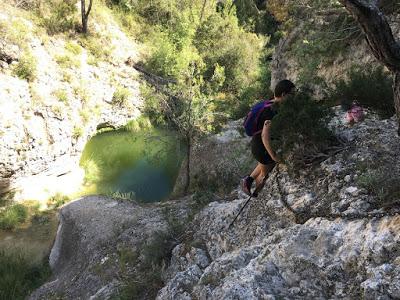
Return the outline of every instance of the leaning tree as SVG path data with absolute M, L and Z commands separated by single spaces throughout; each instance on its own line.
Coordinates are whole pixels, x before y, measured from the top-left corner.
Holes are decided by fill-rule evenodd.
M 398 133 L 400 136 L 400 42 L 395 39 L 391 28 L 383 12 L 379 6 L 382 1 L 376 0 L 339 0 L 340 3 L 350 12 L 360 25 L 365 35 L 367 42 L 375 57 L 389 69 L 393 73 L 394 77 L 393 87 L 394 93 L 394 102 L 396 110 L 397 119 L 399 123 Z

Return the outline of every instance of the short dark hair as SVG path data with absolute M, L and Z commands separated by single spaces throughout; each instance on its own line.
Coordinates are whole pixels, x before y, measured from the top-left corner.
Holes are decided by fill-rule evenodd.
M 275 87 L 274 93 L 275 97 L 280 97 L 284 95 L 282 94 L 287 94 L 291 92 L 295 89 L 295 87 L 294 83 L 289 80 L 280 80 Z

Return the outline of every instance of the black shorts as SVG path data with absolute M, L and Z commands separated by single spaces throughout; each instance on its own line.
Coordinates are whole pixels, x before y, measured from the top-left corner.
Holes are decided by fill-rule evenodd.
M 251 151 L 255 159 L 260 163 L 264 165 L 269 165 L 267 164 L 275 163 L 275 161 L 271 158 L 264 145 L 261 138 L 261 134 L 256 134 L 256 135 L 252 137 L 251 144 Z

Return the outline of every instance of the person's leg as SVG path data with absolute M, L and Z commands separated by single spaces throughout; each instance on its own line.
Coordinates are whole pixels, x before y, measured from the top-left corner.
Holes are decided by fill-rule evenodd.
M 260 163 L 258 163 L 256 167 L 250 175 L 250 177 L 252 177 L 254 179 L 258 178 L 259 175 L 261 171 L 261 167 L 264 166 Z
M 251 174 L 244 177 L 241 181 L 241 185 L 242 191 L 246 194 L 250 196 L 252 194 L 251 192 L 251 188 L 254 181 L 259 175 L 261 171 L 260 165 L 261 166 L 263 164 L 258 163 L 257 165 Z
M 257 177 L 258 178 L 255 178 L 256 183 L 256 187 L 254 193 L 255 196 L 261 191 L 265 184 L 265 182 L 268 177 L 268 176 L 275 166 L 277 164 L 274 162 L 272 162 L 266 165 L 260 164 L 259 165 L 259 169 L 260 171 Z

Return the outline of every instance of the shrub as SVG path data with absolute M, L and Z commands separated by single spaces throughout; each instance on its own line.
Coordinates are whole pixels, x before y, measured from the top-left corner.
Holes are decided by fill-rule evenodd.
M 53 34 L 60 33 L 72 30 L 77 22 L 77 12 L 76 1 L 72 0 L 52 0 L 49 4 L 50 16 L 44 18 L 44 24 L 49 34 Z
M 156 125 L 160 127 L 164 126 L 166 123 L 166 117 L 164 114 L 162 109 L 160 109 L 160 103 L 165 100 L 166 96 L 159 93 L 154 88 L 144 83 L 140 87 L 140 92 L 145 101 L 144 102 L 144 114 L 151 120 L 152 124 Z
M 141 250 L 142 255 L 140 256 L 141 262 L 136 270 L 138 275 L 132 280 L 127 280 L 120 293 L 118 299 L 154 299 L 156 296 L 159 289 L 163 286 L 162 273 L 170 258 L 170 254 L 175 243 L 171 239 L 168 233 L 162 232 L 161 231 L 155 233 L 151 240 L 146 244 L 145 244 Z
M 343 108 L 348 109 L 352 102 L 355 100 L 362 105 L 375 111 L 383 118 L 389 118 L 395 113 L 394 100 L 392 85 L 392 80 L 390 75 L 384 71 L 383 67 L 372 68 L 363 66 L 364 67 L 354 67 L 348 72 L 348 81 L 342 80 L 336 82 L 334 87 L 331 92 L 330 98 L 334 100 L 339 100 L 343 103 Z
M 105 37 L 97 34 L 98 35 L 85 35 L 80 37 L 79 41 L 83 48 L 84 47 L 96 60 L 106 59 L 110 57 L 112 50 L 111 44 L 108 38 Z
M 47 206 L 51 208 L 57 208 L 61 206 L 70 201 L 70 198 L 67 196 L 60 193 L 56 193 L 56 194 L 49 198 L 47 202 Z
M 290 98 L 280 105 L 279 112 L 274 118 L 272 122 L 271 129 L 272 147 L 288 164 L 294 170 L 305 164 L 305 159 L 316 152 L 322 152 L 336 141 L 332 132 L 327 128 L 326 123 L 329 112 L 327 108 L 317 103 L 307 94 L 301 92 Z
M 27 40 L 29 36 L 30 32 L 29 28 L 26 24 L 24 19 L 20 18 L 14 18 L 10 21 L 6 20 L 0 20 L 0 32 L 2 33 L 2 37 L 7 43 L 11 43 L 17 45 L 22 49 L 26 49 L 27 45 Z M 7 34 L 3 34 L 4 31 Z
M 132 120 L 130 120 L 124 127 L 124 129 L 128 131 L 134 132 L 138 132 L 144 130 L 150 129 L 152 126 L 150 121 L 149 118 L 142 116 L 141 116 L 136 119 Z
M 129 105 L 129 98 L 131 94 L 129 90 L 129 89 L 126 88 L 121 86 L 117 86 L 112 98 L 112 104 L 119 106 L 125 106 Z
M 63 104 L 68 104 L 68 95 L 66 91 L 62 89 L 60 89 L 55 91 L 54 90 L 53 94 L 57 99 L 59 101 L 65 103 Z
M 209 17 L 197 28 L 193 42 L 200 54 L 207 67 L 204 74 L 206 82 L 211 79 L 214 73 L 214 65 L 218 65 L 224 68 L 224 73 L 225 79 L 221 89 L 227 92 L 237 92 L 251 84 L 257 77 L 259 73 L 259 55 L 264 41 L 253 34 L 246 32 L 239 27 L 236 17 L 232 16 L 225 16 L 218 14 L 214 14 Z
M 25 299 L 31 292 L 42 284 L 50 275 L 50 269 L 47 262 L 32 262 L 31 257 L 28 253 L 24 253 L 23 251 L 14 249 L 11 252 L 4 249 L 0 249 L 0 299 Z
M 69 83 L 71 83 L 72 82 L 73 74 L 67 70 L 64 70 L 62 73 L 62 81 Z
M 24 206 L 20 204 L 16 204 L 8 207 L 0 213 L 0 228 L 9 230 L 14 229 L 17 225 L 26 221 L 28 214 L 27 208 Z
M 13 71 L 13 74 L 18 77 L 25 80 L 30 81 L 30 82 L 34 80 L 36 76 L 37 66 L 37 61 L 35 57 L 34 58 L 32 54 L 28 53 L 21 57 Z
M 87 124 L 87 123 L 90 119 L 91 115 L 89 110 L 80 110 L 79 113 L 80 116 L 83 123 L 83 124 Z
M 77 139 L 81 137 L 82 136 L 84 132 L 82 127 L 78 125 L 75 125 L 73 129 L 72 136 L 73 139 Z
M 358 184 L 367 190 L 368 192 L 377 197 L 377 201 L 379 201 L 375 204 L 379 207 L 389 206 L 396 202 L 400 202 L 400 175 L 393 174 L 393 170 L 386 168 L 378 168 L 373 170 L 369 170 L 365 173 L 359 176 L 357 180 Z
M 75 67 L 76 68 L 80 67 L 80 60 L 70 54 L 66 54 L 62 55 L 57 55 L 55 58 L 55 60 L 61 67 L 66 68 L 71 68 Z
M 66 43 L 65 48 L 66 50 L 75 55 L 79 55 L 82 54 L 82 47 L 75 42 L 70 41 Z

